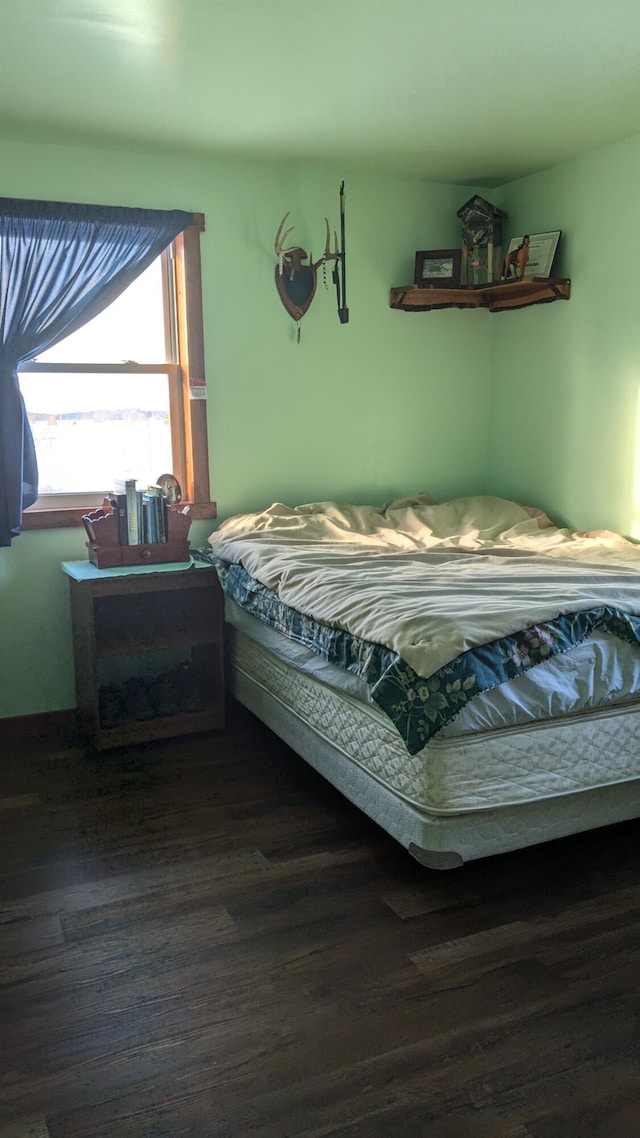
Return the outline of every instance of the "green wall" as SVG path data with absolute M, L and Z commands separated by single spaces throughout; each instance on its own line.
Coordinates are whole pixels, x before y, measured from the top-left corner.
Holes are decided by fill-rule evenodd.
M 504 188 L 495 199 L 509 213 L 508 235 L 563 229 L 554 274 L 572 277 L 571 300 L 494 317 L 489 486 L 496 492 L 542 506 L 555 518 L 577 529 L 605 527 L 639 538 L 640 372 L 640 334 L 638 268 L 640 261 L 640 232 L 634 188 L 640 177 L 640 136 L 575 159 Z
M 414 250 L 459 244 L 456 211 L 474 189 L 374 177 L 323 166 L 202 160 L 0 140 L 1 195 L 193 210 L 207 215 L 202 250 L 212 488 L 221 517 L 281 500 L 291 503 L 336 497 L 366 502 L 425 489 L 439 499 L 480 489 L 486 481 L 488 443 L 491 322 L 486 313 L 450 311 L 421 315 L 390 311 L 389 288 L 412 280 Z M 74 704 L 67 584 L 59 561 L 85 556 L 80 530 L 22 534 L 9 550 L 0 550 L 0 718 L 65 708 Z M 282 307 L 275 289 L 273 239 L 281 216 L 290 209 L 295 239 L 317 257 L 324 239 L 324 216 L 337 225 L 339 182 L 346 178 L 350 325 L 339 325 L 333 291 L 318 290 L 296 345 L 293 322 Z M 192 541 L 204 542 L 209 525 L 192 526 Z

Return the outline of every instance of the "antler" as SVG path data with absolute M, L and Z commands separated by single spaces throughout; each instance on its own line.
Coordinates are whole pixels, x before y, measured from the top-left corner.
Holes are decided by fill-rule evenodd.
M 284 226 L 290 211 L 288 211 L 283 217 L 276 234 L 274 245 L 276 254 L 279 258 L 296 246 L 291 246 L 289 249 L 284 247 L 284 243 L 289 235 L 296 226 L 292 226 L 283 232 Z
M 279 226 L 276 234 L 274 246 L 279 266 L 280 275 L 282 275 L 284 270 L 284 258 L 287 253 L 292 253 L 291 264 L 291 273 L 292 279 L 295 270 L 296 262 L 296 256 L 300 260 L 300 255 L 307 256 L 298 247 L 294 245 L 285 248 L 284 242 L 295 227 L 291 226 L 287 230 L 282 232 L 290 211 L 288 211 L 284 216 Z
M 326 236 L 324 252 L 317 262 L 312 263 L 314 268 L 318 267 L 322 264 L 332 260 L 336 261 L 342 257 L 338 247 L 338 238 L 334 230 L 334 243 L 335 245 L 334 252 L 331 252 L 331 236 L 329 222 L 325 216 Z

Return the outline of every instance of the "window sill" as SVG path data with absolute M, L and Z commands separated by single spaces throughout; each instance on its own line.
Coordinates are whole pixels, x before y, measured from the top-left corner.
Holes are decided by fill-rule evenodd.
M 88 513 L 91 508 L 98 508 L 96 502 L 92 507 L 74 507 L 45 509 L 32 507 L 22 513 L 22 530 L 27 531 L 82 526 L 82 517 Z M 213 519 L 217 518 L 217 506 L 215 502 L 204 502 L 192 503 L 184 502 L 179 506 L 190 505 L 190 518 L 195 521 Z

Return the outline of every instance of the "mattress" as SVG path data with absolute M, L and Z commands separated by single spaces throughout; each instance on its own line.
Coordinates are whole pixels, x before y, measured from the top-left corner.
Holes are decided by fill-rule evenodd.
M 466 861 L 634 817 L 640 812 L 640 706 L 636 703 L 580 711 L 560 720 L 546 720 L 431 740 L 421 753 L 410 756 L 390 721 L 379 709 L 348 690 L 338 690 L 319 675 L 304 671 L 285 658 L 291 646 L 280 644 L 280 655 L 273 650 L 279 635 L 245 616 L 242 629 L 227 622 L 228 683 L 233 693 L 343 793 L 403 844 L 423 865 L 447 869 Z M 276 640 L 265 646 L 265 632 Z
M 409 754 L 390 721 L 378 708 L 345 691 L 340 692 L 287 663 L 246 634 L 240 636 L 237 629 L 229 632 L 229 650 L 235 666 L 264 683 L 284 705 L 299 708 L 298 714 L 319 734 L 337 744 L 349 758 L 404 799 L 423 810 L 441 814 L 476 811 L 548 798 L 594 787 L 632 781 L 640 777 L 640 704 L 579 713 L 561 720 L 544 720 L 519 726 L 432 739 L 419 754 Z M 594 727 L 606 718 L 607 728 L 604 738 Z
M 640 655 L 636 647 L 605 632 L 596 631 L 581 644 L 574 646 L 571 651 L 548 659 L 529 670 L 497 686 L 478 693 L 462 707 L 453 721 L 439 730 L 438 739 L 532 722 L 537 720 L 559 718 L 578 711 L 632 702 L 640 691 Z M 225 595 L 225 620 L 266 647 L 281 659 L 338 691 L 346 692 L 374 707 L 367 682 L 358 674 L 332 663 L 307 646 L 280 633 L 255 618 L 229 597 Z
M 341 611 L 337 623 L 318 620 L 314 609 L 303 613 L 283 602 L 281 596 L 250 575 L 243 565 L 213 558 L 225 594 L 256 619 L 340 667 L 363 678 L 368 686 L 368 697 L 390 717 L 412 755 L 421 751 L 427 742 L 459 718 L 462 710 L 484 692 L 496 692 L 496 723 L 488 719 L 482 726 L 498 725 L 506 715 L 519 722 L 518 696 L 524 696 L 522 711 L 529 715 L 529 702 L 538 700 L 551 716 L 637 692 L 640 675 L 640 617 L 603 605 L 590 610 L 573 611 L 576 581 L 565 579 L 570 566 L 562 565 L 560 579 L 568 589 L 567 611 L 542 624 L 522 625 L 513 596 L 505 591 L 505 573 L 497 570 L 495 558 L 473 555 L 467 565 L 454 561 L 454 574 L 469 587 L 468 573 L 483 576 L 486 605 L 492 605 L 496 622 L 515 629 L 512 633 L 480 644 L 484 636 L 472 625 L 476 594 L 451 595 L 449 575 L 443 575 L 444 566 L 384 559 L 382 577 L 379 563 L 374 587 L 365 589 L 358 574 L 370 565 L 368 557 L 358 559 L 357 568 L 339 565 L 340 593 L 363 594 L 356 607 L 382 615 L 386 608 L 387 569 L 395 583 L 395 605 L 405 608 L 405 621 L 417 621 L 416 606 L 453 608 L 452 630 L 465 649 L 439 669 L 418 673 L 385 642 L 364 640 L 348 631 L 349 614 Z M 436 614 L 422 613 L 418 640 L 408 642 L 417 650 L 430 644 L 430 625 L 439 626 Z M 316 577 L 320 565 L 325 565 L 326 587 L 330 591 L 333 554 L 313 553 Z M 415 580 L 416 594 L 401 592 L 407 571 Z M 549 571 L 548 560 L 534 566 L 541 581 Z M 600 566 L 600 573 L 611 586 L 610 567 Z M 302 564 L 294 571 L 304 577 L 308 566 L 300 553 Z M 473 611 L 464 623 L 459 613 L 464 605 Z M 522 685 L 509 686 L 509 681 L 530 675 Z M 547 667 L 561 656 L 569 656 L 569 662 Z M 593 569 L 582 565 L 579 574 L 589 576 Z M 290 583 L 290 572 L 286 567 L 283 588 Z M 507 578 L 514 572 L 512 563 L 506 571 Z M 530 718 L 543 717 L 535 708 Z M 636 604 L 627 589 L 629 604 Z M 600 659 L 593 653 L 597 642 Z M 442 627 L 435 640 L 444 635 Z

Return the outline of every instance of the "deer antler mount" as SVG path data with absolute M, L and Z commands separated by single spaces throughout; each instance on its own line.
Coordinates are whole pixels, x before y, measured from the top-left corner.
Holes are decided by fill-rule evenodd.
M 338 244 L 338 234 L 334 232 L 334 247 L 332 251 L 329 221 L 325 217 L 326 235 L 324 252 L 315 263 L 311 254 L 296 244 L 286 245 L 287 239 L 294 230 L 294 226 L 285 227 L 290 213 L 284 215 L 277 231 L 274 244 L 277 261 L 275 272 L 275 281 L 279 296 L 289 315 L 296 321 L 298 342 L 300 337 L 300 321 L 308 310 L 316 292 L 318 268 L 322 267 L 326 285 L 326 263 L 334 261 L 332 279 L 336 286 L 338 301 L 338 313 L 342 324 L 348 322 L 349 314 L 346 304 L 345 279 L 344 225 L 344 181 L 340 190 L 341 216 L 341 249 Z

